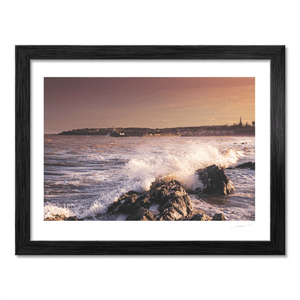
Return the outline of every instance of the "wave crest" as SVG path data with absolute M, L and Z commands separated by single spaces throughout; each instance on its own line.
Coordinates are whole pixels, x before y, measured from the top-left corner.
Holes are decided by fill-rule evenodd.
M 189 189 L 193 189 L 200 187 L 201 183 L 195 173 L 196 169 L 204 168 L 210 165 L 215 164 L 223 168 L 226 168 L 230 165 L 235 164 L 243 152 L 233 149 L 222 151 L 211 145 L 203 144 L 193 144 L 188 144 L 184 151 L 176 151 L 176 149 L 172 148 L 157 155 L 156 151 L 149 153 L 145 153 L 131 160 L 126 164 L 124 173 L 129 177 L 128 184 L 132 187 L 131 189 L 138 191 L 149 190 L 152 182 L 159 178 L 166 178 L 175 179 L 181 182 L 184 188 Z

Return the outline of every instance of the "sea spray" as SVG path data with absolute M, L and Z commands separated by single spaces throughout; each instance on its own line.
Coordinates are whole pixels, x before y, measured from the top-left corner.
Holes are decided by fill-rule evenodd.
M 50 218 L 55 215 L 58 215 L 66 217 L 74 216 L 77 214 L 73 212 L 68 208 L 64 207 L 59 207 L 52 204 L 46 203 L 44 207 L 44 219 L 49 218 Z
M 72 137 L 72 143 L 68 143 L 68 136 L 51 136 L 51 142 L 48 149 L 46 139 L 45 146 L 45 216 L 54 215 L 58 212 L 70 216 L 75 215 L 79 218 L 87 218 L 95 220 L 101 219 L 108 206 L 123 194 L 131 190 L 141 192 L 149 190 L 152 182 L 159 178 L 175 179 L 179 181 L 186 190 L 195 190 L 202 185 L 194 171 L 215 164 L 223 168 L 229 167 L 245 161 L 255 161 L 254 138 L 226 137 L 222 138 L 208 137 L 204 138 L 198 137 L 186 138 L 169 137 L 151 138 L 129 138 L 121 139 L 115 138 L 113 144 L 105 137 L 92 137 L 88 139 L 83 136 Z M 253 209 L 254 201 L 254 177 L 246 170 L 246 174 L 241 177 L 232 170 L 229 176 L 245 196 L 239 198 L 237 202 Z M 241 195 L 238 189 L 235 195 Z M 245 186 L 245 176 L 247 176 L 247 182 Z M 235 199 L 233 194 L 229 199 Z
M 231 150 L 223 154 L 214 146 L 202 144 L 188 144 L 187 147 L 180 151 L 173 148 L 169 148 L 158 156 L 156 152 L 143 153 L 132 159 L 125 165 L 125 173 L 128 174 L 128 185 L 132 187 L 133 190 L 139 191 L 148 190 L 152 182 L 159 178 L 166 178 L 179 180 L 186 189 L 195 189 L 201 185 L 194 172 L 198 169 L 204 168 L 210 165 L 215 164 L 224 168 L 235 163 L 242 155 L 239 151 Z

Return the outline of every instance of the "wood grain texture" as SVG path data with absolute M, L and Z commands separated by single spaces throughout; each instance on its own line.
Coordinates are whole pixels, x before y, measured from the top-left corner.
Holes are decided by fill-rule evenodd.
M 16 46 L 15 52 L 16 56 L 15 74 L 16 84 L 16 123 L 15 127 L 16 139 L 16 162 L 15 166 L 16 180 L 15 241 L 15 254 L 20 255 L 285 255 L 285 249 L 285 46 L 279 46 Z M 175 60 L 188 59 L 266 59 L 271 61 L 271 147 L 270 151 L 271 163 L 271 208 L 270 241 L 132 241 L 61 241 L 30 241 L 30 61 L 34 59 L 171 59 Z
M 15 224 L 16 246 L 16 253 L 21 250 L 24 246 L 30 242 L 30 60 L 21 49 L 16 48 L 16 66 L 15 70 L 16 74 L 16 83 L 15 87 L 16 89 L 15 93 L 16 97 L 15 116 L 15 139 L 16 137 L 15 150 L 16 155 L 15 158 L 15 180 L 16 184 L 15 188 L 16 202 L 15 210 L 16 214 Z
M 285 254 L 285 46 L 280 49 L 271 60 L 271 241 Z

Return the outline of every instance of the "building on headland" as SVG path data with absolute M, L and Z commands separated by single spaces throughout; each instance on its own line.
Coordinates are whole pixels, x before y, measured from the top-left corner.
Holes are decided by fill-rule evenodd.
M 244 126 L 242 122 L 242 118 L 240 115 L 240 120 L 238 124 L 235 124 L 230 126 L 226 125 L 220 126 L 212 125 L 214 126 L 189 127 L 185 127 L 180 130 L 181 136 L 239 136 L 243 135 L 250 136 L 254 136 L 255 134 L 255 123 L 253 120 L 252 125 L 252 126 L 247 123 Z

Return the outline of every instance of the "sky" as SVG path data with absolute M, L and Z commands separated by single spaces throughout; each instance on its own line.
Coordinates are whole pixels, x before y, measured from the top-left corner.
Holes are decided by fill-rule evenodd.
M 207 78 L 203 77 L 165 77 L 161 78 L 157 77 L 117 78 L 113 77 L 107 78 L 52 78 L 44 78 L 44 133 L 57 133 L 74 129 L 87 128 L 126 127 L 137 127 L 158 128 L 215 125 L 232 125 L 239 122 L 241 115 L 243 123 L 255 121 L 255 77 L 211 77 Z

